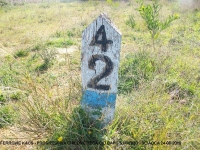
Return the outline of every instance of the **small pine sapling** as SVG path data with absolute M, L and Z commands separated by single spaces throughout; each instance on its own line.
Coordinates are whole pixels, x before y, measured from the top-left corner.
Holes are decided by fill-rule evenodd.
M 159 2 L 155 0 L 153 3 L 154 4 L 150 4 L 144 5 L 143 1 L 140 1 L 138 2 L 140 5 L 138 10 L 141 16 L 144 20 L 147 26 L 147 28 L 150 33 L 152 41 L 153 48 L 155 51 L 155 42 L 159 35 L 161 31 L 162 31 L 168 27 L 169 27 L 171 23 L 175 20 L 179 18 L 180 17 L 176 14 L 172 15 L 169 15 L 167 19 L 163 20 L 165 21 L 160 20 L 159 15 L 161 7 L 158 3 Z

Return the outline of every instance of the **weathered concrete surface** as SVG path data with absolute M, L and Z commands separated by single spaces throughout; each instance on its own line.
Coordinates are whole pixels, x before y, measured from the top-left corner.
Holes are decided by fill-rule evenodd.
M 110 73 L 99 81 L 98 84 L 105 85 L 110 85 L 109 93 L 116 93 L 117 91 L 118 69 L 120 56 L 121 40 L 121 34 L 108 18 L 106 18 L 104 14 L 99 16 L 96 20 L 85 29 L 82 35 L 82 80 L 83 88 L 84 90 L 88 89 L 88 82 L 93 78 L 100 74 L 104 71 L 105 72 L 106 67 L 110 67 L 109 64 L 109 60 L 107 60 L 103 61 L 103 56 L 105 56 L 112 61 L 113 66 L 112 72 L 110 69 Z M 112 42 L 106 44 L 106 50 L 103 50 L 102 47 L 104 45 L 98 44 L 94 44 L 92 43 L 98 30 L 102 27 L 103 24 L 105 28 L 106 38 L 106 40 Z M 94 69 L 89 68 L 89 61 L 90 59 L 98 55 L 99 55 L 98 60 L 94 63 L 96 64 Z M 101 42 L 102 37 L 103 38 L 101 34 L 99 34 L 99 36 L 97 40 L 97 42 Z M 90 90 L 95 91 L 100 91 L 93 88 L 90 88 Z M 103 89 L 102 92 L 106 92 Z
M 81 103 L 82 108 L 87 112 L 92 120 L 101 120 L 101 128 L 105 126 L 112 121 L 114 117 L 116 100 L 117 91 L 118 71 L 120 55 L 121 43 L 121 34 L 119 31 L 111 21 L 105 14 L 101 14 L 98 18 L 91 23 L 82 33 L 82 52 L 81 63 L 82 77 L 83 95 Z

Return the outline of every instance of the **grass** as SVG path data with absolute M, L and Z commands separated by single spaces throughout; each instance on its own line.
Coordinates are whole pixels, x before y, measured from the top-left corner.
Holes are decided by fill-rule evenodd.
M 14 124 L 16 117 L 16 112 L 14 111 L 12 107 L 7 105 L 8 106 L 1 106 L 0 109 L 0 128 L 10 125 Z
M 199 149 L 199 134 L 200 117 L 199 113 L 200 83 L 200 59 L 199 42 L 200 14 L 199 10 L 183 11 L 174 2 L 160 1 L 163 6 L 160 15 L 161 19 L 173 13 L 179 13 L 180 18 L 172 23 L 170 27 L 165 30 L 161 33 L 156 41 L 155 46 L 156 50 L 152 50 L 151 43 L 151 38 L 143 21 L 136 9 L 140 6 L 134 1 L 122 2 L 86 1 L 84 2 L 50 3 L 27 4 L 14 6 L 8 5 L 0 7 L 1 22 L 0 27 L 0 48 L 7 52 L 6 55 L 1 55 L 0 68 L 0 84 L 3 90 L 0 90 L 0 126 L 2 131 L 16 126 L 20 128 L 22 132 L 30 135 L 33 140 L 57 142 L 57 145 L 34 145 L 34 149 L 132 149 L 136 150 L 149 149 Z M 77 51 L 71 54 L 58 54 L 55 48 L 68 48 L 71 46 L 81 47 L 81 33 L 100 13 L 105 11 L 120 30 L 122 34 L 121 58 L 120 63 L 118 92 L 115 116 L 114 120 L 109 125 L 102 129 L 97 128 L 99 122 L 91 122 L 86 114 L 79 108 L 82 95 L 80 61 L 81 60 L 80 51 Z M 147 144 L 148 141 L 181 141 L 181 146 L 179 143 L 172 145 L 165 143 L 158 145 L 150 143 Z M 100 143 L 81 144 L 74 145 L 74 141 L 95 141 Z M 57 61 L 58 55 L 62 55 L 62 62 Z M 124 144 L 121 142 L 137 142 L 141 143 Z M 19 89 L 20 92 L 14 92 L 13 89 Z M 7 95 L 10 91 L 12 94 Z M 68 142 L 67 146 L 64 142 Z M 107 141 L 105 144 L 101 143 Z M 114 142 L 113 144 L 107 142 Z
M 2 93 L 0 96 L 0 101 L 1 105 L 5 103 L 6 101 L 6 99 L 4 95 Z
M 121 68 L 119 74 L 119 88 L 118 86 L 119 93 L 125 93 L 130 92 L 135 88 L 137 88 L 140 83 L 140 81 L 145 80 L 143 81 L 148 81 L 149 79 L 153 79 L 156 68 L 158 68 L 158 64 L 156 64 L 155 59 L 151 57 L 151 56 L 148 52 L 144 51 L 142 51 L 135 54 L 128 54 L 120 67 Z
M 128 20 L 126 20 L 126 25 L 131 27 L 133 30 L 136 24 L 135 20 L 134 19 L 134 15 L 131 14 L 131 16 L 130 14 Z
M 16 58 L 20 57 L 24 57 L 28 56 L 28 52 L 24 50 L 20 50 L 18 51 L 14 54 L 15 59 Z

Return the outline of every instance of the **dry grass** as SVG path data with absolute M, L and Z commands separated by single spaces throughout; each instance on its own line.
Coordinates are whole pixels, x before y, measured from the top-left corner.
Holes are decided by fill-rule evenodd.
M 0 8 L 0 49 L 4 54 L 1 53 L 0 70 L 0 84 L 3 86 L 18 88 L 25 93 L 25 97 L 17 101 L 10 100 L 5 105 L 13 106 L 15 111 L 20 114 L 14 125 L 11 124 L 0 130 L 2 136 L 7 134 L 7 137 L 26 138 L 30 140 L 56 140 L 62 136 L 64 141 L 71 140 L 92 140 L 141 141 L 162 141 L 173 140 L 182 142 L 182 146 L 176 145 L 172 146 L 164 145 L 160 146 L 144 145 L 102 145 L 77 147 L 87 149 L 179 149 L 199 149 L 199 105 L 198 101 L 200 97 L 199 90 L 200 77 L 199 72 L 200 59 L 199 42 L 200 15 L 199 11 L 187 12 L 182 12 L 174 3 L 163 1 L 163 6 L 161 15 L 163 18 L 175 12 L 180 13 L 180 19 L 176 21 L 167 29 L 162 33 L 156 43 L 156 47 L 157 51 L 153 51 L 150 42 L 150 36 L 143 21 L 136 10 L 138 4 L 133 1 L 126 2 L 108 3 L 101 1 L 90 1 L 86 2 L 54 3 L 27 4 L 12 6 L 8 5 Z M 137 88 L 133 86 L 128 93 L 118 95 L 117 100 L 115 120 L 103 130 L 97 130 L 92 125 L 87 123 L 87 117 L 83 116 L 78 108 L 82 93 L 81 88 L 80 52 L 81 40 L 81 34 L 84 28 L 90 24 L 101 12 L 106 12 L 123 34 L 121 52 L 121 62 L 128 62 L 133 63 L 126 57 L 130 55 L 136 64 L 136 72 L 131 72 L 131 64 L 129 70 L 129 75 L 137 76 L 138 82 Z M 52 60 L 52 64 L 45 70 L 39 72 L 36 68 L 43 63 L 40 53 L 48 46 L 49 41 L 53 42 L 51 48 L 55 46 L 63 47 L 62 41 L 68 42 L 73 41 L 73 46 L 78 47 L 78 51 L 71 54 L 62 54 L 62 61 Z M 151 62 L 149 68 L 153 67 L 154 71 L 147 72 L 144 67 L 139 67 L 146 62 L 140 53 L 148 54 L 149 58 Z M 125 23 L 130 14 L 134 14 L 136 23 L 133 30 Z M 58 146 L 41 147 L 33 146 L 15 147 L 9 148 L 28 149 L 43 149 L 47 148 L 62 149 Z M 12 56 L 21 50 L 28 53 L 23 57 L 16 57 Z M 144 78 L 145 73 L 152 77 Z M 171 94 L 177 90 L 180 91 L 175 95 Z M 13 135 L 7 132 L 13 132 Z

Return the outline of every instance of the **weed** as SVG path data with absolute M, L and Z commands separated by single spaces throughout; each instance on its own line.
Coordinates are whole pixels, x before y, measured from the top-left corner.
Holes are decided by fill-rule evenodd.
M 66 47 L 74 44 L 74 42 L 70 39 L 66 40 L 62 38 L 58 38 L 60 39 L 54 39 L 50 41 L 49 40 L 46 44 L 47 46 L 56 47 Z
M 1 69 L 0 74 L 0 80 L 1 84 L 3 84 L 5 86 L 9 86 L 13 85 L 20 82 L 18 80 L 19 70 L 17 72 L 17 67 L 14 67 L 12 70 L 12 65 L 15 65 L 11 63 L 7 63 L 7 64 L 5 63 L 3 68 Z
M 56 31 L 56 33 L 52 36 L 58 38 L 59 38 L 63 36 L 62 32 L 60 31 Z
M 43 63 L 37 67 L 36 66 L 36 71 L 44 71 L 48 69 L 52 64 L 52 63 L 55 58 L 56 53 L 57 55 L 57 51 L 54 49 L 51 48 L 47 49 L 48 48 L 44 49 L 39 52 L 38 52 L 43 61 Z
M 67 31 L 67 36 L 70 37 L 74 37 L 74 33 L 71 31 Z
M 126 22 L 126 25 L 130 26 L 133 30 L 136 24 L 134 17 L 134 15 L 132 13 L 130 16 L 129 14 L 129 18 Z
M 118 90 L 119 88 L 119 93 L 125 93 L 130 92 L 133 88 L 137 88 L 141 81 L 144 80 L 146 81 L 153 78 L 154 73 L 156 69 L 156 64 L 154 59 L 152 58 L 151 57 L 149 53 L 144 51 L 142 51 L 135 54 L 131 54 L 127 55 L 126 59 L 122 62 L 119 72 L 119 83 Z
M 32 51 L 38 51 L 43 48 L 45 47 L 41 44 L 37 44 L 35 45 L 31 48 L 29 49 Z
M 28 56 L 28 52 L 25 50 L 20 50 L 16 52 L 15 51 L 14 57 L 16 58 L 20 57 L 24 57 Z
M 106 1 L 110 6 L 114 7 L 118 7 L 119 5 L 119 3 L 118 2 L 114 2 L 114 0 L 106 0 Z
M 22 93 L 18 91 L 17 92 L 13 92 L 10 96 L 10 98 L 14 100 L 18 100 L 22 97 Z
M 49 70 L 47 69 L 51 66 L 50 65 L 49 63 L 44 63 L 46 62 L 42 63 L 41 65 L 37 66 L 35 70 L 38 71 L 44 71 Z
M 62 41 L 62 38 L 65 38 L 66 36 L 70 38 L 73 37 L 74 37 L 75 33 L 74 35 L 74 31 L 71 30 L 67 31 L 56 31 L 56 33 L 51 36 L 58 39 L 60 38 Z M 73 30 L 75 30 L 74 28 Z M 56 39 L 55 38 L 55 40 L 56 40 Z
M 4 95 L 0 93 L 0 106 L 6 102 L 6 99 Z
M 16 115 L 12 107 L 7 105 L 3 106 L 0 106 L 0 128 L 4 127 L 5 126 L 13 124 L 15 120 L 16 116 Z
M 59 149 L 65 147 L 65 148 L 69 148 L 73 147 L 78 148 L 83 147 L 87 149 L 88 148 L 94 148 L 98 146 L 99 147 L 103 147 L 97 144 L 102 141 L 102 140 L 104 132 L 106 131 L 102 130 L 98 130 L 98 123 L 97 121 L 93 122 L 89 119 L 89 116 L 80 108 L 78 107 L 74 109 L 74 111 L 70 114 L 69 119 L 69 121 L 67 121 L 62 129 L 55 132 L 53 135 L 48 141 L 58 141 L 59 144 L 59 138 L 60 140 L 62 136 L 62 142 L 67 144 L 51 146 L 47 146 L 48 148 L 50 147 L 54 149 Z

